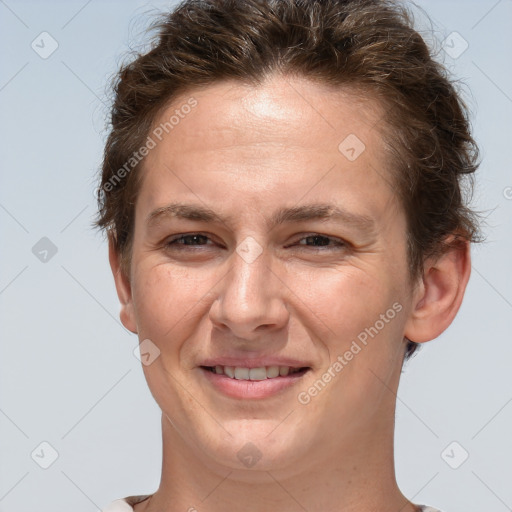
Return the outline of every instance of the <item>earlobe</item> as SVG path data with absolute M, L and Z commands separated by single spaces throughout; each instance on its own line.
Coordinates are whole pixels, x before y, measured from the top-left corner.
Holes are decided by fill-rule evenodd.
M 406 324 L 404 336 L 414 342 L 421 343 L 434 339 L 447 329 L 455 317 L 462 302 L 471 271 L 470 244 L 467 240 L 462 240 L 452 237 L 447 243 L 448 249 L 440 256 L 425 263 L 423 276 L 414 293 L 410 316 Z
M 109 237 L 109 260 L 115 283 L 117 293 L 121 306 L 120 315 L 120 319 L 125 328 L 136 334 L 137 332 L 137 328 L 133 306 L 133 302 L 131 286 L 129 278 L 125 273 L 121 264 L 121 257 L 115 246 L 111 237 Z

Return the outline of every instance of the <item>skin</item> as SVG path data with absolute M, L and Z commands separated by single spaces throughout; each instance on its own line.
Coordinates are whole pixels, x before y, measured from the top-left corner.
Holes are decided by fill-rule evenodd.
M 149 339 L 160 349 L 160 356 L 143 369 L 151 392 L 162 410 L 163 460 L 161 486 L 151 499 L 136 506 L 136 511 L 243 511 L 410 512 L 417 508 L 402 495 L 396 483 L 393 459 L 394 410 L 405 345 L 404 336 L 421 343 L 437 337 L 451 323 L 461 303 L 470 272 L 469 244 L 463 242 L 436 259 L 425 261 L 424 275 L 413 283 L 408 272 L 405 215 L 397 199 L 381 133 L 383 112 L 376 100 L 359 98 L 350 89 L 334 90 L 304 79 L 273 75 L 258 87 L 225 81 L 176 97 L 155 122 L 155 127 L 193 96 L 198 104 L 146 157 L 136 211 L 130 273 L 122 273 L 119 256 L 111 243 L 110 259 L 120 300 L 122 323 L 142 340 Z M 294 385 L 262 400 L 226 397 L 209 383 L 199 365 L 208 357 L 226 356 L 253 358 L 275 355 L 306 362 L 310 369 Z M 360 334 L 396 304 L 401 309 L 366 345 L 304 406 L 297 394 L 308 389 L 348 350 Z M 270 225 L 272 215 L 282 208 L 328 203 L 367 220 L 367 224 L 344 219 L 313 219 Z M 203 222 L 163 214 L 148 222 L 152 212 L 175 202 L 213 209 L 224 220 Z M 363 142 L 366 149 L 352 162 L 337 147 L 351 133 Z M 245 467 L 236 454 L 250 441 L 262 456 L 253 467 Z M 235 249 L 247 238 L 263 252 L 252 262 L 245 261 Z M 190 245 L 170 243 L 176 236 L 193 233 L 207 236 L 187 239 Z

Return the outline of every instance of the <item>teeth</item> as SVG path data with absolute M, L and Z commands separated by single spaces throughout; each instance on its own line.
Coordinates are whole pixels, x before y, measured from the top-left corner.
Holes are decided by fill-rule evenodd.
M 279 366 L 271 366 L 266 369 L 267 378 L 274 378 L 278 376 L 279 374 Z
M 291 368 L 287 366 L 275 366 L 252 368 L 225 366 L 217 365 L 211 369 L 215 373 L 221 375 L 223 374 L 231 378 L 239 380 L 247 380 L 258 381 L 289 375 L 290 373 L 294 373 L 300 370 L 299 368 Z
M 290 369 L 289 367 L 285 367 L 281 366 L 280 368 L 279 366 L 279 372 L 280 376 L 287 376 L 289 373 Z
M 249 379 L 252 380 L 265 380 L 267 377 L 266 367 L 260 367 L 258 368 L 251 368 L 249 371 Z
M 240 380 L 249 380 L 250 371 L 248 368 L 236 367 L 235 368 L 234 373 L 235 379 Z

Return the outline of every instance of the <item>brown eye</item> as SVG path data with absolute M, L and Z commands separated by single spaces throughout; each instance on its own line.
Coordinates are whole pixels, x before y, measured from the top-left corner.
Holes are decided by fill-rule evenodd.
M 338 239 L 322 235 L 313 234 L 304 237 L 299 240 L 298 245 L 312 247 L 317 248 L 323 247 L 334 248 L 346 245 L 344 242 Z
M 186 245 L 202 245 L 207 243 L 208 238 L 204 235 L 196 234 L 192 234 L 194 235 L 185 235 L 173 241 L 176 243 Z
M 166 242 L 166 247 L 188 246 L 191 247 L 199 247 L 207 245 L 212 245 L 209 237 L 205 235 L 198 233 L 192 233 L 190 234 L 184 234 L 176 237 Z
M 328 246 L 331 241 L 330 239 L 324 236 L 318 236 L 314 235 L 316 236 L 309 236 L 304 238 L 299 242 L 305 241 L 305 244 L 300 244 L 303 245 L 324 246 Z

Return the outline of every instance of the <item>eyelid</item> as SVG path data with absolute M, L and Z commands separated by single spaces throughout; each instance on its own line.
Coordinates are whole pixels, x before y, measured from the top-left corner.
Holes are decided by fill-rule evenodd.
M 205 244 L 192 245 L 182 244 L 176 244 L 174 243 L 186 237 L 201 236 L 205 237 L 212 244 L 216 242 L 208 234 L 200 232 L 189 232 L 187 233 L 182 233 L 168 237 L 163 241 L 163 246 L 178 245 L 182 245 L 186 247 L 200 247 L 206 245 L 212 245 L 207 243 Z
M 302 246 L 316 249 L 325 250 L 337 247 L 345 247 L 350 245 L 350 243 L 343 239 L 336 237 L 316 232 L 312 232 L 308 233 L 303 233 L 291 244 L 289 244 L 285 247 L 290 247 L 290 245 L 302 245 Z M 206 245 L 212 245 L 216 243 L 211 237 L 210 235 L 202 232 L 190 232 L 186 233 L 182 233 L 172 236 L 164 241 L 164 246 L 177 245 L 182 245 L 189 248 L 198 247 L 203 247 Z M 304 244 L 298 244 L 303 240 L 312 237 L 318 237 L 328 239 L 333 245 L 316 246 Z M 204 236 L 208 241 L 204 244 L 193 244 L 189 245 L 185 244 L 177 244 L 176 242 L 184 238 L 196 236 Z
M 301 234 L 300 238 L 299 238 L 293 243 L 297 243 L 307 238 L 314 237 L 318 237 L 327 239 L 334 244 L 330 246 L 309 246 L 305 244 L 300 244 L 306 247 L 310 247 L 320 249 L 324 248 L 327 249 L 334 247 L 345 246 L 351 245 L 347 241 L 338 237 L 323 234 L 321 233 L 313 232 L 311 233 Z

